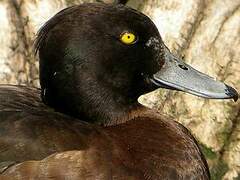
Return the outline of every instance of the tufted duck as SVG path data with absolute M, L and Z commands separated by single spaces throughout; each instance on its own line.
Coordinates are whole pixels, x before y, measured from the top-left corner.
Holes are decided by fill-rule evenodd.
M 24 179 L 125 179 L 144 179 L 148 180 L 157 179 L 209 179 L 209 173 L 207 164 L 195 140 L 188 130 L 177 122 L 161 115 L 139 104 L 137 98 L 141 95 L 159 88 L 164 88 L 183 91 L 202 97 L 219 99 L 230 98 L 237 100 L 238 96 L 236 90 L 194 69 L 172 54 L 164 44 L 155 25 L 148 17 L 137 11 L 122 5 L 112 5 L 100 3 L 88 3 L 64 9 L 48 21 L 40 30 L 36 42 L 36 51 L 39 55 L 40 63 L 40 78 L 41 90 L 22 86 L 0 85 L 0 158 L 1 178 Z

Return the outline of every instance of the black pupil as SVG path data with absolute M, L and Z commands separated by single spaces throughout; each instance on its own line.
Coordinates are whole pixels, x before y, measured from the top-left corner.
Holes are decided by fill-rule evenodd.
M 130 36 L 128 36 L 128 39 L 130 39 Z

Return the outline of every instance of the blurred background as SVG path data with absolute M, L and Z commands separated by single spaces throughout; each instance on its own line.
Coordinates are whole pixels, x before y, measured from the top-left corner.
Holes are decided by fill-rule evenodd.
M 128 0 L 127 5 L 139 10 L 149 16 L 157 26 L 162 37 L 166 44 L 173 52 L 179 56 L 184 57 L 185 61 L 197 69 L 231 85 L 240 91 L 240 0 Z M 240 102 L 235 103 L 231 100 L 210 100 L 204 99 L 178 92 L 174 92 L 166 90 L 158 90 L 149 94 L 140 97 L 139 101 L 145 105 L 156 109 L 161 113 L 170 116 L 187 127 L 198 140 L 210 166 L 212 179 L 218 180 L 223 179 L 240 180 Z M 38 29 L 51 17 L 57 12 L 65 7 L 86 2 L 97 2 L 93 0 L 0 0 L 0 84 L 18 84 L 39 87 L 38 76 L 38 60 L 34 56 L 32 48 L 35 36 Z M 106 3 L 111 3 L 111 0 L 105 0 Z

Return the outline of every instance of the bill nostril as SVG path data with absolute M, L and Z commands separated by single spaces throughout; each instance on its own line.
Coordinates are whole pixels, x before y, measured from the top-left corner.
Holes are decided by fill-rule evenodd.
M 178 64 L 179 67 L 184 70 L 188 70 L 188 67 L 184 66 L 186 65 Z

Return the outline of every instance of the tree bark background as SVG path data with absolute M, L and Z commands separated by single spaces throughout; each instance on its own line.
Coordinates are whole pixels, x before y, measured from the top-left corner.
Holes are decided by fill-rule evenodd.
M 163 39 L 170 49 L 179 56 L 183 56 L 185 60 L 197 69 L 206 73 L 240 89 L 240 55 L 239 51 L 240 47 L 240 0 L 130 0 L 126 4 L 137 9 L 150 16 L 157 26 L 161 34 Z M 240 179 L 240 103 L 234 103 L 230 100 L 225 101 L 219 100 L 209 100 L 196 97 L 178 92 L 171 92 L 167 90 L 158 90 L 139 98 L 140 102 L 148 106 L 160 110 L 158 111 L 172 117 L 180 122 L 190 130 L 198 140 L 208 161 L 211 171 L 212 179 Z M 67 6 L 84 2 L 96 2 L 93 0 L 0 0 L 0 83 L 22 84 L 39 87 L 38 76 L 38 60 L 33 56 L 32 47 L 37 30 L 52 16 L 57 12 Z M 106 0 L 106 2 L 111 2 L 111 0 Z

